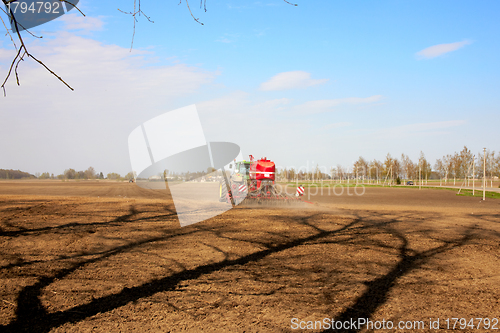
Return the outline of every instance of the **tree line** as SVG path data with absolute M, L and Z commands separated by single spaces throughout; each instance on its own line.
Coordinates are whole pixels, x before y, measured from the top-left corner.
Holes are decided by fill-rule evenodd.
M 77 171 L 71 168 L 65 170 L 63 174 L 57 176 L 56 178 L 64 180 L 74 179 L 91 180 L 97 179 L 120 180 L 124 180 L 133 179 L 134 177 L 133 173 L 131 172 L 122 177 L 119 173 L 112 172 L 107 174 L 105 178 L 103 172 L 97 173 L 93 167 L 89 167 L 86 171 Z M 48 174 L 49 173 L 45 173 L 41 175 Z
M 18 170 L 11 170 L 13 169 L 8 170 L 4 169 L 0 169 L 0 179 L 18 179 L 35 178 L 35 176 L 26 172 L 25 172 Z
M 120 180 L 124 180 L 133 179 L 134 177 L 133 173 L 130 172 L 124 176 L 122 176 L 118 173 L 113 172 L 109 173 L 105 177 L 102 172 L 96 172 L 93 167 L 90 167 L 84 171 L 78 171 L 72 168 L 66 169 L 63 173 L 58 175 L 54 175 L 54 173 L 45 172 L 32 174 L 18 170 L 10 170 L 0 169 L 0 179 L 40 179 L 79 180 L 92 180 L 99 179 Z
M 360 156 L 351 166 L 347 167 L 340 165 L 328 168 L 317 165 L 313 171 L 291 168 L 281 168 L 278 172 L 278 179 L 287 181 L 300 180 L 308 180 L 312 181 L 319 180 L 358 181 L 366 181 L 376 183 L 390 182 L 401 183 L 402 181 L 422 179 L 440 179 L 446 183 L 451 181 L 455 184 L 458 179 L 474 178 L 479 179 L 483 177 L 484 159 L 486 155 L 486 176 L 492 183 L 495 177 L 500 177 L 500 153 L 495 155 L 495 151 L 487 151 L 484 155 L 481 151 L 475 155 L 465 146 L 461 151 L 446 155 L 436 160 L 433 166 L 421 151 L 418 161 L 414 161 L 407 155 L 403 153 L 399 159 L 388 153 L 383 161 L 375 159 L 370 161 Z
M 310 171 L 304 169 L 284 168 L 277 169 L 277 179 L 283 181 L 298 181 L 334 180 L 348 182 L 352 180 L 365 182 L 380 183 L 388 182 L 397 183 L 408 180 L 426 179 L 440 179 L 447 183 L 452 182 L 456 185 L 457 180 L 474 178 L 479 179 L 483 178 L 483 169 L 491 185 L 495 177 L 500 177 L 500 153 L 493 151 L 480 152 L 474 155 L 465 145 L 461 151 L 446 155 L 436 160 L 433 166 L 426 158 L 422 151 L 417 161 L 412 161 L 408 155 L 402 154 L 399 159 L 391 156 L 389 152 L 383 161 L 375 159 L 370 161 L 360 156 L 350 167 L 345 167 L 339 164 L 335 167 L 316 166 L 314 170 Z M 64 171 L 64 173 L 56 176 L 47 172 L 31 174 L 17 170 L 8 170 L 0 169 L 0 179 L 24 179 L 28 178 L 69 180 L 70 179 L 91 180 L 95 179 L 126 180 L 135 178 L 131 171 L 123 177 L 117 173 L 107 173 L 106 178 L 102 172 L 98 173 L 92 166 L 84 171 L 77 171 L 71 168 Z M 216 171 L 211 168 L 205 172 L 177 173 L 164 170 L 163 179 L 186 180 L 196 179 Z M 217 176 L 223 175 L 219 172 Z

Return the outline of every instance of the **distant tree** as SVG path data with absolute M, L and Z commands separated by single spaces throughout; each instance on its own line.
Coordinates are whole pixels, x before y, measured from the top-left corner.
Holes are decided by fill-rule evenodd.
M 99 179 L 104 179 L 104 176 L 102 172 L 100 172 L 99 175 Z
M 461 177 L 462 176 L 461 173 L 462 168 L 461 163 L 462 160 L 461 159 L 459 153 L 455 152 L 454 155 L 453 154 L 451 158 L 452 162 L 452 171 L 454 179 L 454 185 L 456 185 L 456 179 Z
M 42 173 L 38 178 L 41 179 L 50 179 L 50 174 L 47 172 Z
M 405 155 L 404 152 L 401 156 L 400 163 L 401 169 L 401 173 L 404 179 L 414 179 L 415 163 L 410 159 L 408 155 Z
M 357 180 L 361 178 L 364 180 L 365 179 L 367 175 L 368 165 L 367 161 L 362 157 L 360 156 L 353 166 L 353 171 L 355 175 Z
M 479 177 L 483 178 L 484 160 L 484 156 L 486 156 L 486 165 L 485 169 L 486 172 L 485 177 L 490 180 L 490 186 L 493 186 L 493 177 L 495 176 L 497 167 L 496 168 L 497 163 L 497 159 L 495 157 L 495 152 L 493 151 L 487 150 L 485 155 L 482 153 L 478 154 L 477 167 Z
M 386 158 L 383 165 L 383 170 L 384 176 L 387 180 L 388 179 L 389 175 L 391 178 L 390 179 L 393 179 L 394 177 L 394 169 L 393 171 L 394 163 L 394 157 L 393 159 L 389 152 L 386 156 Z
M 493 175 L 500 178 L 500 151 L 496 157 L 496 159 L 493 155 L 494 160 L 493 167 Z
M 445 183 L 449 182 L 448 181 L 448 177 L 450 177 L 453 175 L 454 165 L 454 161 L 453 156 L 448 154 L 444 157 L 443 158 L 443 163 L 445 170 Z
M 489 169 L 490 182 L 490 186 L 493 187 L 493 179 L 495 175 L 496 164 L 495 155 L 495 151 L 492 151 L 489 155 L 488 159 Z
M 470 150 L 465 146 L 464 146 L 463 150 L 459 153 L 457 159 L 458 165 L 457 169 L 459 178 L 464 178 L 470 176 L 471 172 L 472 172 L 471 163 L 473 163 L 473 156 Z
M 440 179 L 444 178 L 446 173 L 445 165 L 441 159 L 437 159 L 434 166 L 434 169 L 437 173 L 438 174 Z
M 75 179 L 76 173 L 76 171 L 75 170 L 70 168 L 70 169 L 65 170 L 64 173 L 64 177 L 67 179 Z
M 320 168 L 318 163 L 314 171 L 314 179 L 318 180 L 322 180 L 323 178 L 323 174 Z
M 0 169 L 0 179 L 16 179 L 31 178 L 35 178 L 35 176 L 26 172 L 24 172 L 19 170 L 15 170 L 9 169 L 11 170 Z
M 85 178 L 88 179 L 95 179 L 96 177 L 96 172 L 94 168 L 93 167 L 89 167 L 84 173 Z
M 376 180 L 377 182 L 378 183 L 381 176 L 382 176 L 383 170 L 383 164 L 379 161 L 375 159 L 369 163 L 369 174 L 370 178 Z
M 398 159 L 394 158 L 393 165 L 393 178 L 396 178 L 397 181 L 399 178 L 399 182 L 396 183 L 399 184 L 401 183 L 401 181 L 400 179 L 402 171 L 401 165 Z
M 130 172 L 126 174 L 124 178 L 127 179 L 134 179 L 134 173 L 132 172 Z M 163 178 L 166 179 L 166 178 L 167 177 Z
M 420 153 L 419 164 L 418 164 L 420 171 L 422 179 L 427 179 L 430 177 L 432 170 L 431 164 L 427 161 L 423 152 L 421 151 Z
M 340 180 L 341 182 L 343 178 L 344 180 L 346 176 L 346 171 L 344 167 L 342 165 L 338 164 L 336 168 L 337 176 Z
M 108 173 L 107 175 L 107 179 L 110 180 L 119 180 L 121 178 L 120 174 L 116 173 Z

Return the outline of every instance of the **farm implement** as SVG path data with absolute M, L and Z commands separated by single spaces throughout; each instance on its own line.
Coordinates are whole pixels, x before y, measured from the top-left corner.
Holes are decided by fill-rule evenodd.
M 287 205 L 302 202 L 302 197 L 304 193 L 304 186 L 298 186 L 292 195 L 290 189 L 286 186 L 281 186 L 275 182 L 276 171 L 275 163 L 265 158 L 255 160 L 250 154 L 250 161 L 241 161 L 235 162 L 229 166 L 229 175 L 223 169 L 223 177 L 219 184 L 220 190 L 220 201 L 233 204 L 233 206 L 242 203 L 273 205 Z

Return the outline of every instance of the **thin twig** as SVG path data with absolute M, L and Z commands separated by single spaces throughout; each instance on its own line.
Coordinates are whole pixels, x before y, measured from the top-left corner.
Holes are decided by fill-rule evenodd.
M 6 96 L 5 85 L 7 81 L 10 76 L 15 63 L 21 52 L 25 46 L 22 44 L 17 53 L 13 61 L 12 62 L 7 75 L 1 87 L 3 89 L 4 93 L 4 97 Z
M 141 9 L 141 1 L 139 0 L 134 0 L 134 11 L 132 12 L 126 12 L 118 8 L 118 12 L 119 11 L 125 14 L 130 15 L 133 17 L 133 31 L 130 52 L 132 51 L 135 37 L 136 26 L 136 22 L 138 22 L 136 15 L 137 15 L 141 16 L 141 12 L 144 16 L 149 22 L 154 23 L 149 16 L 146 15 Z
M 134 19 L 133 28 L 133 34 L 131 44 L 130 53 L 132 50 L 135 37 L 136 25 L 137 20 L 135 16 L 136 14 L 136 0 L 134 0 L 134 8 L 133 21 Z M 140 3 L 140 0 L 139 1 Z
M 9 15 L 4 9 L 0 7 L 0 8 L 11 20 L 15 21 L 16 30 L 18 30 L 19 26 L 25 31 L 35 38 L 43 38 L 42 36 L 38 36 L 34 35 L 31 31 L 27 29 L 20 23 L 16 21 L 14 16 L 13 15 Z M 10 34 L 9 29 L 4 25 L 4 26 L 9 34 Z M 3 22 L 3 19 L 2 20 Z
M 1 20 L 7 32 L 6 36 L 8 34 L 17 52 L 17 45 L 16 45 L 14 40 L 2 17 L 0 15 L 0 20 Z M 4 11 L 2 7 L 2 11 L 6 12 L 5 11 L 5 9 Z
M 27 53 L 28 57 L 30 57 L 36 61 L 40 64 L 48 71 L 56 77 L 63 83 L 71 90 L 74 91 L 74 89 L 59 76 L 49 68 L 41 61 L 39 60 L 29 53 Z
M 295 6 L 299 6 L 296 4 L 294 4 L 286 0 L 282 0 L 288 4 Z
M 20 83 L 17 68 L 18 70 L 18 66 L 21 61 L 24 61 L 24 55 L 26 55 L 26 52 L 24 52 L 22 56 L 21 56 L 17 62 L 16 66 L 15 67 L 15 73 L 16 77 L 17 85 L 20 86 Z
M 61 2 L 67 3 L 71 5 L 72 7 L 76 9 L 85 17 L 87 16 L 74 4 L 66 0 L 58 0 Z M 68 12 L 67 6 L 66 9 Z
M 16 47 L 17 53 L 12 62 L 9 68 L 9 70 L 1 86 L 5 97 L 6 95 L 6 91 L 5 86 L 12 73 L 13 67 L 15 73 L 17 85 L 20 85 L 18 70 L 19 65 L 21 61 L 24 61 L 24 56 L 28 55 L 28 58 L 31 58 L 43 66 L 46 70 L 57 78 L 63 83 L 71 90 L 74 91 L 72 87 L 40 60 L 30 53 L 29 52 L 19 31 L 19 27 L 22 27 L 26 31 L 32 36 L 36 38 L 42 38 L 42 36 L 37 36 L 32 33 L 28 30 L 23 27 L 16 19 L 14 13 L 8 13 L 2 8 L 0 8 L 9 17 L 13 24 L 12 24 L 20 43 L 20 46 L 18 50 L 16 45 L 5 23 L 2 18 L 2 21 L 13 42 L 15 47 Z M 71 3 L 65 0 L 58 0 L 70 4 L 85 16 L 79 9 L 78 7 Z M 1 0 L 6 5 L 16 0 Z
M 149 17 L 141 10 L 140 12 L 142 13 L 145 18 L 146 16 L 146 18 L 149 22 L 154 23 L 154 21 L 152 21 L 150 17 Z
M 202 7 L 202 5 L 203 3 L 204 11 L 207 12 L 206 5 L 206 0 L 200 0 L 200 10 Z
M 202 25 L 204 25 L 203 23 L 199 21 L 199 18 L 195 18 L 190 8 L 188 0 L 185 0 L 185 1 L 187 5 L 187 7 L 193 19 L 197 22 Z

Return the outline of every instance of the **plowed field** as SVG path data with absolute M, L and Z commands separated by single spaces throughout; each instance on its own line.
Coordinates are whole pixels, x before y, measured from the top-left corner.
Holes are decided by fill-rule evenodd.
M 500 329 L 500 201 L 457 196 L 453 191 L 382 188 L 366 188 L 363 195 L 323 193 L 311 195 L 308 200 L 315 203 L 304 207 L 238 207 L 206 221 L 181 228 L 176 218 L 174 206 L 168 193 L 142 189 L 134 184 L 109 182 L 0 181 L 0 331 L 7 332 L 224 332 L 289 332 L 301 327 L 317 333 L 340 321 L 344 328 L 335 331 L 374 331 L 383 321 L 387 331 L 413 331 L 407 325 L 424 325 L 418 331 L 434 331 L 429 322 L 439 320 L 440 332 L 451 331 L 456 318 L 464 318 L 470 326 L 461 326 L 463 321 L 456 321 L 455 330 L 472 332 L 484 328 L 487 321 L 475 318 L 489 318 L 490 328 Z M 359 318 L 370 319 L 375 326 L 357 325 Z

